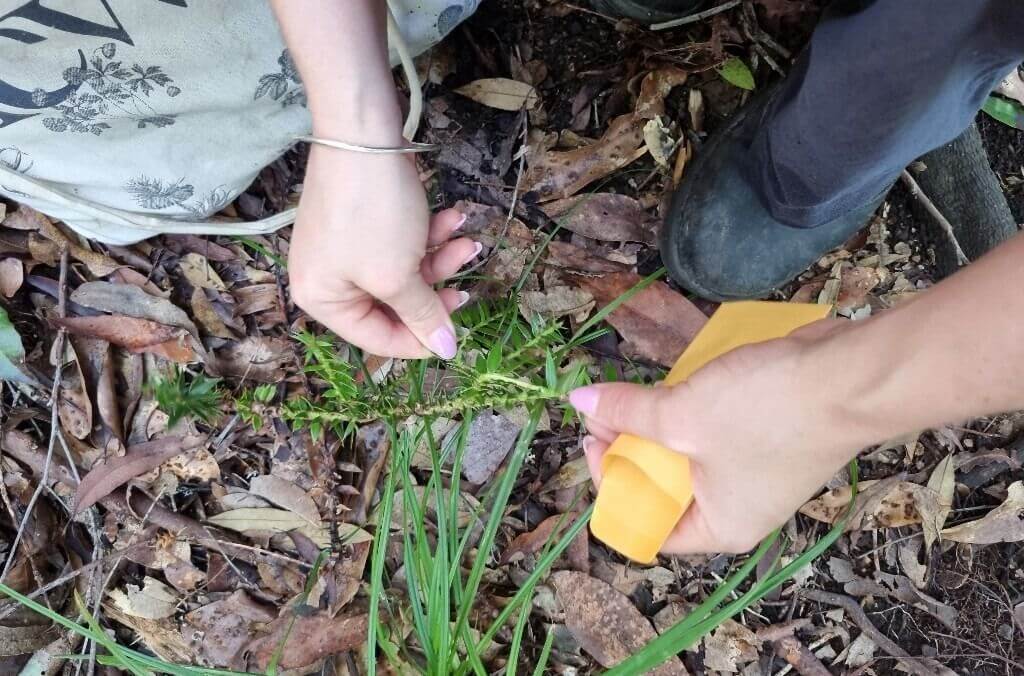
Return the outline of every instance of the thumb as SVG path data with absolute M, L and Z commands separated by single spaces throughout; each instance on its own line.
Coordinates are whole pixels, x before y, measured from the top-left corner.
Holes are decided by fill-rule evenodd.
M 407 285 L 403 285 L 401 292 L 392 297 L 382 299 L 394 312 L 398 318 L 422 344 L 444 360 L 454 358 L 457 352 L 457 345 L 454 327 L 447 310 L 439 294 L 416 273 Z
M 619 433 L 625 433 L 652 440 L 676 451 L 687 453 L 689 446 L 684 437 L 685 414 L 675 387 L 652 387 L 623 383 L 610 383 L 585 387 L 572 391 L 569 396 L 570 403 L 590 421 L 594 421 Z

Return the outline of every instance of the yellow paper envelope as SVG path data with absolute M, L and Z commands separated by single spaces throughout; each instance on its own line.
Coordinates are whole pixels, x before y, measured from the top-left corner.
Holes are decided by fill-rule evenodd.
M 689 460 L 685 456 L 648 440 L 630 435 L 620 435 L 609 448 L 602 461 L 603 478 L 590 524 L 592 533 L 605 544 L 627 557 L 641 563 L 652 562 L 693 499 Z M 669 386 L 680 383 L 713 359 L 741 346 L 784 337 L 799 328 L 829 316 L 832 306 L 758 301 L 723 303 L 684 352 L 663 382 Z

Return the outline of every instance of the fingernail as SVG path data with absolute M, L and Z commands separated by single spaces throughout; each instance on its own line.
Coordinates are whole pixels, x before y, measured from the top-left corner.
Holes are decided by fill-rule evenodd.
M 459 219 L 453 228 L 453 232 L 461 229 L 465 224 L 468 218 L 468 214 L 463 213 L 459 215 Z
M 456 338 L 452 329 L 446 326 L 443 326 L 435 331 L 429 338 L 429 346 L 433 352 L 443 359 L 451 359 L 455 357 L 457 352 Z
M 473 252 L 465 259 L 464 264 L 468 263 L 476 258 L 482 252 L 483 246 L 481 242 L 475 242 Z
M 576 410 L 587 415 L 593 415 L 596 413 L 599 395 L 596 387 L 588 386 L 572 391 L 569 395 L 569 401 Z
M 469 293 L 465 291 L 459 291 L 459 299 L 455 309 L 458 309 L 462 307 L 469 301 L 471 297 Z
M 582 441 L 582 445 L 584 453 L 588 456 L 592 454 L 593 445 L 596 440 L 596 438 L 590 435 L 585 435 Z

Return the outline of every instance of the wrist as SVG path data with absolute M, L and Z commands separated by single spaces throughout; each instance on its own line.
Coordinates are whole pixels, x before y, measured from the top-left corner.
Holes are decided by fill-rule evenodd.
M 385 88 L 374 85 L 353 87 L 342 92 L 333 92 L 323 96 L 309 96 L 314 135 L 362 145 L 395 146 L 403 143 L 403 119 L 396 94 L 389 77 Z

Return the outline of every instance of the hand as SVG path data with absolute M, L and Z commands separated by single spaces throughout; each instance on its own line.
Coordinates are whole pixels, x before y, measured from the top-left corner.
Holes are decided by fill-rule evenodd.
M 843 407 L 841 387 L 830 372 L 817 369 L 819 348 L 836 333 L 846 331 L 851 322 L 821 321 L 787 338 L 737 349 L 710 363 L 679 386 L 651 388 L 628 384 L 595 385 L 574 391 L 569 400 L 584 416 L 590 436 L 583 441 L 589 467 L 596 484 L 601 480 L 601 460 L 608 447 L 620 432 L 648 438 L 691 458 L 694 500 L 663 548 L 665 554 L 680 554 L 748 551 L 774 529 L 781 525 L 863 446 L 864 429 Z
M 297 304 L 343 339 L 376 355 L 418 359 L 432 352 L 443 358 L 453 358 L 457 350 L 454 327 L 449 314 L 469 297 L 452 288 L 435 292 L 432 285 L 445 280 L 478 254 L 481 246 L 467 238 L 450 239 L 466 219 L 454 210 L 445 210 L 431 217 L 414 162 L 407 156 L 362 154 L 314 146 L 311 152 L 289 257 L 292 295 Z

